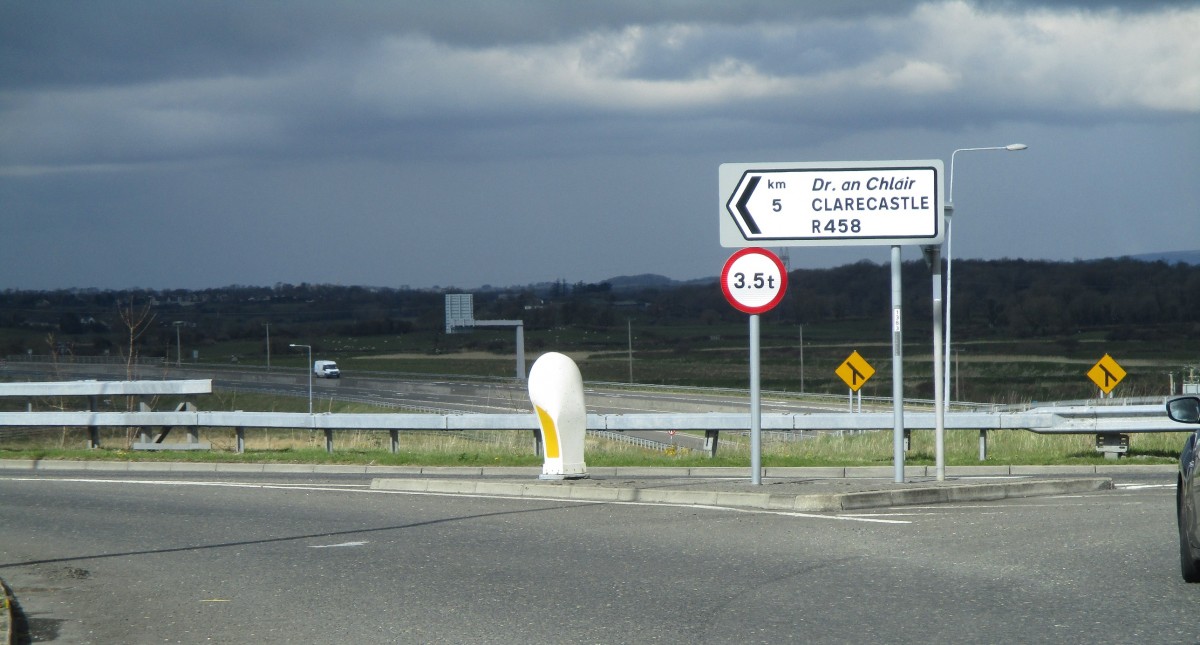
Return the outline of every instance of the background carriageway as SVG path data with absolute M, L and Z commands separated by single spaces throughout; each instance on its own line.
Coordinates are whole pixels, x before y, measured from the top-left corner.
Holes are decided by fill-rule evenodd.
M 748 430 L 748 393 L 743 390 L 590 383 L 585 385 L 589 413 L 611 419 L 593 430 L 606 430 L 648 447 L 702 449 L 706 439 L 672 430 L 716 429 L 743 433 Z M 519 415 L 531 412 L 524 382 L 514 379 L 484 379 L 421 377 L 371 374 L 333 380 L 313 379 L 314 411 L 321 412 L 321 401 L 355 401 L 426 415 Z M 981 459 L 986 450 L 984 433 L 992 429 L 1022 428 L 1048 433 L 1181 432 L 1189 429 L 1166 421 L 1161 408 L 1162 396 L 1147 401 L 1111 400 L 1083 406 L 1022 408 L 957 405 L 959 411 L 948 413 L 946 428 L 979 429 Z M 780 437 L 800 438 L 813 431 L 847 431 L 884 430 L 892 428 L 889 400 L 867 400 L 861 414 L 847 414 L 847 398 L 767 391 L 763 395 L 764 432 L 778 432 Z M 302 370 L 220 369 L 184 365 L 178 368 L 160 363 L 138 366 L 139 376 L 165 378 L 212 378 L 214 389 L 305 397 L 308 393 L 308 374 Z M 76 363 L 51 365 L 8 361 L 0 371 L 8 380 L 87 379 L 118 378 L 125 375 L 124 364 Z M 905 426 L 911 429 L 932 428 L 932 409 L 928 401 L 907 401 Z M 637 420 L 638 427 L 623 422 Z

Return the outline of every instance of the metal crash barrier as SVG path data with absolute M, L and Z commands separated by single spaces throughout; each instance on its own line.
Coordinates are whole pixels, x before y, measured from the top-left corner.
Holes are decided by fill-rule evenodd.
M 389 431 L 392 452 L 398 452 L 400 431 L 455 431 L 526 430 L 535 434 L 535 449 L 541 454 L 541 425 L 537 414 L 282 413 L 278 412 L 204 411 L 181 405 L 176 411 L 98 412 L 96 398 L 107 395 L 183 395 L 211 393 L 211 380 L 184 381 L 155 381 L 39 383 L 0 383 L 0 396 L 88 396 L 88 411 L 0 412 L 0 427 L 84 427 L 89 429 L 89 447 L 99 447 L 99 428 L 114 427 L 163 428 L 165 433 L 152 442 L 143 434 L 143 443 L 156 443 L 161 450 L 173 445 L 160 443 L 168 428 L 186 428 L 191 446 L 202 428 L 235 428 L 238 452 L 244 451 L 244 429 L 307 429 L 324 431 L 327 451 L 332 452 L 335 431 Z M 1196 428 L 1167 419 L 1162 403 L 1118 406 L 1056 406 L 1009 412 L 952 412 L 945 415 L 946 430 L 973 430 L 980 433 L 980 460 L 986 459 L 986 433 L 999 430 L 1023 430 L 1041 434 L 1094 434 L 1097 438 L 1097 449 L 1113 457 L 1128 449 L 1128 434 L 1151 432 L 1192 432 Z M 750 413 L 654 413 L 646 414 L 586 414 L 586 430 L 611 432 L 688 430 L 705 432 L 707 454 L 715 455 L 720 431 L 747 432 L 750 428 Z M 892 430 L 892 413 L 762 413 L 761 429 L 769 431 L 847 431 Z M 933 412 L 905 412 L 906 430 L 934 430 L 935 418 Z
M 125 396 L 132 397 L 161 396 L 165 395 L 184 396 L 212 393 L 212 379 L 193 379 L 189 380 L 168 380 L 98 381 L 94 380 L 0 383 L 0 397 L 11 398 L 24 398 L 28 400 L 27 409 L 32 410 L 32 399 L 40 397 L 85 397 L 88 402 L 88 414 L 97 414 L 101 397 Z M 152 441 L 147 432 L 147 424 L 121 424 L 141 426 L 141 442 L 133 444 L 135 449 L 210 449 L 209 445 L 199 441 L 198 428 L 189 426 L 187 442 L 183 444 L 167 444 L 163 442 L 172 426 L 162 426 L 161 432 Z M 88 448 L 96 448 L 100 445 L 99 426 L 85 423 L 60 425 L 78 425 L 89 427 Z M 177 406 L 176 411 L 197 409 L 194 405 L 185 401 Z M 150 412 L 150 407 L 146 402 L 138 400 L 139 413 Z M 44 423 L 14 424 L 24 426 L 40 426 Z M 30 412 L 15 414 L 32 415 L 43 414 Z

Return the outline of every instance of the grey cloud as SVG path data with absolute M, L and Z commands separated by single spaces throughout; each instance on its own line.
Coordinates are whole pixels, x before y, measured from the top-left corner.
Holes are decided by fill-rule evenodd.
M 716 166 L 725 161 L 946 158 L 957 147 L 1023 142 L 1031 147 L 1019 157 L 972 158 L 959 166 L 963 220 L 954 248 L 973 256 L 1083 257 L 1175 248 L 1196 231 L 1197 108 L 1188 90 L 1197 75 L 1188 20 L 1198 20 L 1197 3 L 996 2 L 564 2 L 508 0 L 349 3 L 224 1 L 67 3 L 11 0 L 0 3 L 0 198 L 7 245 L 0 272 L 11 286 L 202 286 L 306 281 L 369 284 L 508 284 L 555 278 L 594 280 L 647 270 L 684 279 L 714 273 L 725 255 L 716 242 Z M 302 259 L 316 242 L 352 262 L 317 268 Z M 793 251 L 796 266 L 857 259 L 843 252 Z M 1140 209 L 1168 216 L 1133 228 L 1106 225 Z M 1077 34 L 1081 16 L 1091 32 Z
M 619 30 L 630 25 L 693 23 L 724 26 L 902 12 L 913 3 L 872 1 L 826 2 L 822 0 L 738 2 L 646 1 L 589 2 L 458 0 L 396 2 L 389 0 L 359 0 L 350 5 L 319 0 L 213 0 L 205 2 L 161 2 L 157 0 L 116 0 L 84 3 L 32 0 L 15 0 L 0 4 L 0 88 L 126 83 L 232 74 L 260 75 L 332 49 L 351 48 L 391 35 L 424 36 L 457 46 L 478 47 L 549 42 L 594 31 Z
M 619 30 L 632 25 L 650 26 L 696 24 L 718 29 L 752 25 L 799 24 L 826 21 L 861 21 L 868 18 L 904 15 L 923 3 L 912 1 L 862 0 L 746 0 L 734 3 L 718 0 L 563 2 L 544 0 L 420 0 L 405 2 L 386 0 L 358 0 L 351 5 L 318 0 L 223 0 L 168 2 L 153 0 L 112 0 L 105 2 L 63 2 L 55 0 L 10 0 L 0 5 L 0 88 L 147 82 L 152 80 L 235 74 L 260 75 L 332 49 L 352 48 L 391 35 L 421 35 L 456 46 L 479 47 L 551 42 L 595 31 Z M 1195 2 L 1087 2 L 1075 1 L 1031 2 L 1013 1 L 976 3 L 980 7 L 1008 10 L 1042 7 L 1149 12 L 1165 7 L 1193 7 Z

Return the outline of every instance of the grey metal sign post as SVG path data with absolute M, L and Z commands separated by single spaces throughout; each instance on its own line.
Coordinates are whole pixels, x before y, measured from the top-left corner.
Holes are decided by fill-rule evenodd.
M 759 314 L 770 310 L 781 301 L 787 286 L 787 273 L 781 260 L 771 252 L 761 248 L 745 248 L 733 254 L 726 262 L 721 273 L 721 285 L 723 293 L 730 304 L 740 311 L 749 314 L 749 355 L 751 458 L 751 484 L 761 486 L 761 406 L 760 325 Z
M 894 454 L 896 482 L 904 482 L 902 319 L 900 269 L 901 245 L 941 245 L 944 235 L 942 176 L 944 166 L 941 160 L 904 161 L 799 162 L 793 163 L 726 163 L 719 167 L 720 211 L 720 242 L 724 247 L 777 246 L 842 246 L 883 245 L 892 246 L 892 307 Z
M 891 246 L 891 291 L 892 325 L 893 387 L 893 442 L 894 464 L 894 482 L 900 483 L 905 481 L 904 470 L 905 463 L 903 394 L 902 301 L 901 272 L 901 246 Z

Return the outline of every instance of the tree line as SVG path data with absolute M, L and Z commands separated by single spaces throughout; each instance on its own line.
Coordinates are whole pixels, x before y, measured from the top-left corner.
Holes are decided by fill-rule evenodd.
M 173 345 L 177 333 L 186 335 L 190 344 L 262 339 L 265 333 L 276 336 L 284 349 L 287 337 L 356 337 L 442 333 L 444 322 L 444 294 L 467 291 L 451 288 L 434 290 L 282 283 L 267 287 L 233 286 L 201 290 L 87 289 L 36 291 L 9 289 L 0 293 L 0 352 L 7 354 L 54 351 L 85 355 L 123 352 L 130 333 L 127 313 L 145 305 L 150 313 L 142 339 L 151 355 Z M 1048 338 L 1091 333 L 1118 340 L 1155 340 L 1200 336 L 1200 267 L 1182 263 L 1151 262 L 1124 258 L 1089 261 L 957 260 L 953 267 L 952 317 L 955 330 L 969 331 L 972 338 Z M 592 283 L 558 281 L 510 288 L 490 288 L 473 292 L 477 319 L 524 319 L 527 331 L 566 328 L 615 329 L 632 321 L 641 326 L 709 326 L 745 320 L 725 300 L 715 278 L 682 283 L 651 277 Z M 764 316 L 764 324 L 817 325 L 887 316 L 890 309 L 890 266 L 866 261 L 827 269 L 805 269 L 790 271 L 788 293 L 781 305 Z M 908 325 L 916 332 L 928 327 L 931 292 L 929 267 L 919 261 L 904 263 L 901 272 Z

